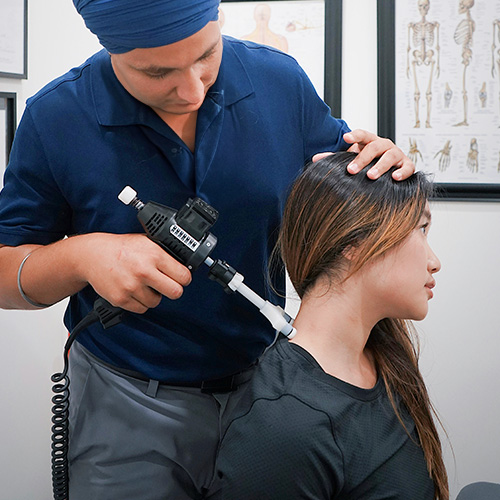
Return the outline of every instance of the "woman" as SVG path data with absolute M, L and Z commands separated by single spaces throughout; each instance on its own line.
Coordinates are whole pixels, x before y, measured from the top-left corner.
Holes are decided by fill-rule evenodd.
M 426 316 L 440 262 L 426 241 L 431 217 L 427 200 L 432 186 L 421 172 L 402 182 L 394 182 L 389 174 L 373 182 L 364 175 L 351 176 L 346 169 L 355 154 L 337 153 L 309 166 L 294 184 L 286 205 L 279 241 L 279 249 L 292 283 L 301 299 L 301 306 L 294 324 L 298 334 L 292 339 L 280 338 L 262 357 L 251 382 L 244 390 L 239 403 L 230 413 L 217 458 L 216 473 L 209 498 L 235 500 L 353 499 L 448 500 L 447 474 L 443 462 L 440 441 L 433 419 L 433 410 L 418 365 L 418 355 L 407 319 L 420 320 Z

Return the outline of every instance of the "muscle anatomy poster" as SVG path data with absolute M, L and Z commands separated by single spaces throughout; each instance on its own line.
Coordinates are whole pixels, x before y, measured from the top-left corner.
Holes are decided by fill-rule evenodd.
M 315 87 L 318 94 L 323 98 L 324 88 L 325 7 L 325 0 L 285 0 L 281 1 L 253 2 L 245 1 L 241 2 L 223 1 L 220 6 L 219 13 L 219 19 L 222 33 L 237 38 L 267 45 L 278 49 L 294 57 L 306 72 Z

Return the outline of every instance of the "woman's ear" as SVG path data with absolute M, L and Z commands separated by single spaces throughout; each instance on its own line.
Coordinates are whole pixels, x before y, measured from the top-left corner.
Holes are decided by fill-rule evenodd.
M 353 245 L 349 245 L 342 251 L 342 255 L 347 261 L 351 262 L 355 260 L 359 253 L 359 249 L 357 246 Z

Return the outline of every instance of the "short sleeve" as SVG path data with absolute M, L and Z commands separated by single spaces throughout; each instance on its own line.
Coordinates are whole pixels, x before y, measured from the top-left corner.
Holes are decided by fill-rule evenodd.
M 274 400 L 260 399 L 255 401 L 248 412 L 232 421 L 223 437 L 217 458 L 215 478 L 208 498 L 215 500 L 296 499 L 323 500 L 332 499 L 341 487 L 343 474 L 342 457 L 333 438 L 330 420 L 326 414 L 307 405 L 290 395 L 286 395 Z
M 350 145 L 345 142 L 343 138 L 344 134 L 350 131 L 350 129 L 345 121 L 331 116 L 331 110 L 317 94 L 313 85 L 301 68 L 302 80 L 302 97 L 303 123 L 304 155 L 307 160 L 311 159 L 313 155 L 319 152 L 334 152 L 347 150 Z
M 14 141 L 9 164 L 4 177 L 4 187 L 0 194 L 0 244 L 15 246 L 26 243 L 47 244 L 62 238 L 67 234 L 71 216 L 70 210 L 53 177 L 45 153 L 44 148 L 30 114 L 28 107 L 19 125 Z

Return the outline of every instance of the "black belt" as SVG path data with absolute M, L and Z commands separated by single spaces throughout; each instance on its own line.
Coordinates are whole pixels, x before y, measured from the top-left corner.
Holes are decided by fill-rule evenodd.
M 238 374 L 217 379 L 205 381 L 202 381 L 200 388 L 202 393 L 227 393 L 236 390 L 241 381 L 238 381 Z
M 157 381 L 150 378 L 139 372 L 115 366 L 95 356 L 84 347 L 80 345 L 88 355 L 98 363 L 119 374 L 149 383 L 153 382 L 157 386 L 169 386 L 178 387 L 199 388 L 204 393 L 227 393 L 236 390 L 238 386 L 250 378 L 254 367 L 258 363 L 255 363 L 245 370 L 220 378 L 196 382 L 181 382 Z

